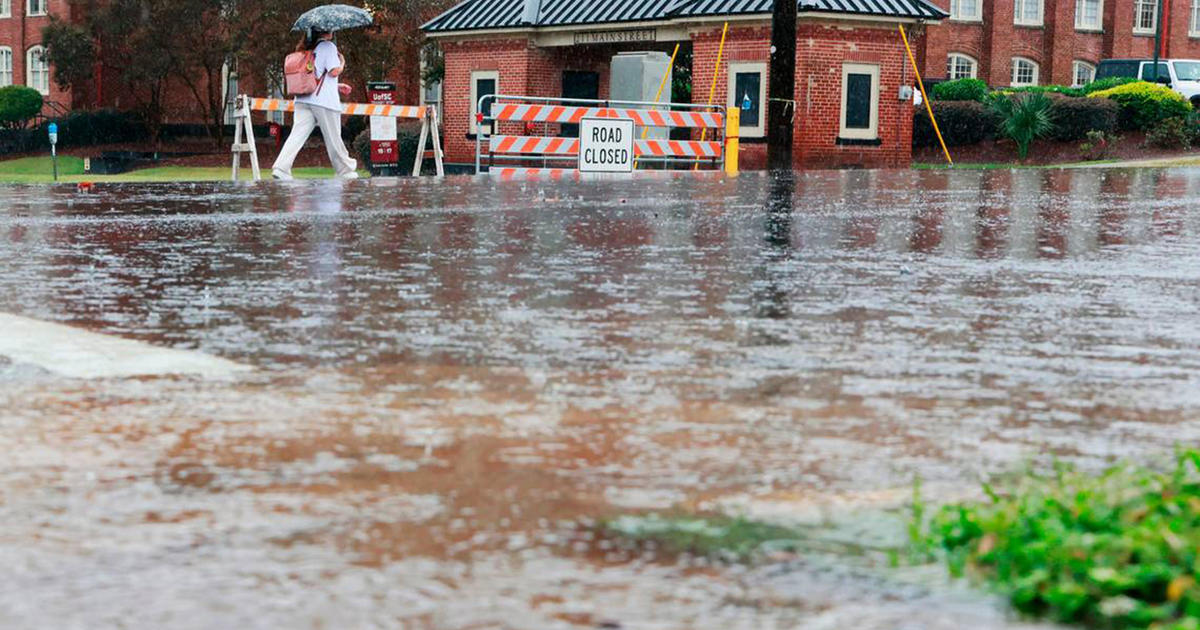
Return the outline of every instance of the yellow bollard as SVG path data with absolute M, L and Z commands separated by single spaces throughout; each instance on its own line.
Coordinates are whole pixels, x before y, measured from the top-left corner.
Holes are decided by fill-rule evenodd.
M 739 171 L 739 161 L 740 109 L 734 108 L 729 108 L 726 113 L 725 144 L 725 173 L 729 176 L 737 176 Z

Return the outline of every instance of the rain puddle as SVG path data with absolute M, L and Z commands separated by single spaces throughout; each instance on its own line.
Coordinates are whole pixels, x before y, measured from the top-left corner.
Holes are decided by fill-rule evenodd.
M 70 188 L 0 187 L 0 312 L 231 360 L 256 368 L 229 379 L 166 377 L 75 379 L 0 358 L 0 560 L 9 578 L 0 594 L 0 627 L 793 628 L 1019 628 L 994 600 L 946 579 L 940 567 L 887 568 L 884 551 L 903 543 L 903 507 L 916 474 L 935 499 L 970 495 L 981 476 L 1055 458 L 1094 468 L 1120 457 L 1150 460 L 1199 437 L 1200 170 L 817 172 L 795 176 L 531 184 L 467 178 L 251 185 L 108 186 L 83 196 Z M 811 531 L 803 551 L 747 566 L 619 547 L 592 529 L 599 518 L 646 511 L 736 513 Z

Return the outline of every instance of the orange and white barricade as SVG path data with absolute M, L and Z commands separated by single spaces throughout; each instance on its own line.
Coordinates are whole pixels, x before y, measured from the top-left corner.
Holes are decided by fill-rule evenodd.
M 354 103 L 343 104 L 343 115 L 358 115 L 380 117 L 419 119 L 422 123 L 413 171 L 414 176 L 420 175 L 427 144 L 431 145 L 437 176 L 444 176 L 443 154 L 438 134 L 437 107 Z M 253 180 L 261 180 L 261 174 L 250 114 L 254 111 L 294 112 L 295 105 L 293 100 L 268 98 L 260 98 L 238 95 L 236 103 L 235 126 L 232 150 L 232 180 L 238 181 L 241 153 L 249 153 Z
M 685 163 L 690 166 L 705 165 L 731 173 L 736 173 L 738 111 L 727 113 L 724 107 L 686 104 L 604 101 L 497 95 L 488 95 L 480 98 L 477 111 L 487 113 L 477 115 L 476 154 L 475 159 L 476 173 L 490 172 L 504 179 L 527 175 L 540 178 L 568 178 L 578 174 L 575 168 L 580 156 L 581 140 L 578 136 L 550 135 L 565 125 L 578 125 L 586 119 L 630 120 L 641 133 L 631 144 L 635 165 Z M 679 140 L 645 137 L 648 129 L 668 130 L 676 128 L 701 129 L 714 140 Z

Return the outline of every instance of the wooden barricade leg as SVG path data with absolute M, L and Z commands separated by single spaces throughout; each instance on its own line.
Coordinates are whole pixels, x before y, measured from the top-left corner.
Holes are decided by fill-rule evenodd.
M 438 132 L 439 129 L 437 109 L 435 106 L 431 106 L 430 111 L 432 142 L 436 169 L 436 175 L 440 177 L 444 176 L 443 155 Z
M 236 97 L 235 113 L 235 126 L 231 149 L 232 157 L 232 166 L 231 181 L 237 182 L 239 177 L 241 151 L 240 146 L 242 142 L 243 126 L 243 101 L 244 97 L 240 95 Z
M 412 175 L 416 177 L 420 175 L 427 138 L 429 131 L 429 117 L 427 115 L 423 117 L 420 135 L 418 142 Z
M 244 99 L 245 111 L 244 117 L 247 140 L 249 147 L 250 158 L 253 181 L 261 181 L 261 174 L 252 124 L 252 121 L 249 98 Z

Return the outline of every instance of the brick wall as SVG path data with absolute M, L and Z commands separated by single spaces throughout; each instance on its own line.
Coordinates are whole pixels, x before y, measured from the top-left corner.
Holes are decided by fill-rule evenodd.
M 27 85 L 27 74 L 26 54 L 29 49 L 41 44 L 41 30 L 50 23 L 49 15 L 55 15 L 69 20 L 71 15 L 71 7 L 68 0 L 47 0 L 47 16 L 26 16 L 27 4 L 25 0 L 11 0 L 11 17 L 0 18 L 0 45 L 12 49 L 12 82 L 16 85 Z M 72 96 L 69 91 L 60 90 L 51 77 L 49 95 L 45 97 L 46 101 L 54 102 L 64 108 L 70 108 Z
M 1153 36 L 1133 35 L 1134 0 L 1103 0 L 1102 32 L 1075 29 L 1076 0 L 1044 0 L 1043 25 L 1031 27 L 1013 24 L 1013 0 L 982 0 L 982 21 L 975 22 L 948 20 L 927 26 L 927 36 L 921 51 L 922 71 L 929 79 L 946 77 L 946 61 L 948 54 L 955 52 L 967 54 L 979 61 L 979 77 L 994 86 L 1008 86 L 1011 82 L 1011 61 L 1013 56 L 1028 57 L 1039 64 L 1039 83 L 1070 85 L 1073 81 L 1073 62 L 1077 60 L 1095 64 L 1102 59 L 1128 57 L 1150 57 L 1153 53 Z M 1164 0 L 1165 57 L 1200 58 L 1200 38 L 1189 36 L 1190 0 Z M 949 0 L 932 0 L 944 9 L 949 10 Z

